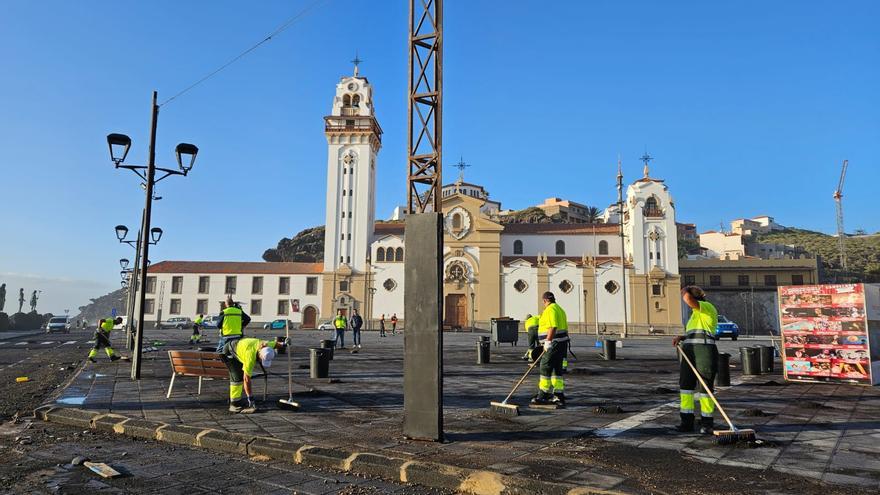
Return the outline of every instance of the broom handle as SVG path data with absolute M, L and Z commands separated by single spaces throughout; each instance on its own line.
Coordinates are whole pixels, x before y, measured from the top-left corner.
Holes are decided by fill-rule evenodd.
M 680 354 L 685 360 L 696 376 L 702 386 L 704 391 L 708 394 L 732 430 L 736 431 L 737 429 L 734 425 L 712 392 L 709 388 L 699 372 L 686 355 L 679 344 L 677 348 Z
M 511 391 L 507 397 L 502 402 L 502 404 L 506 404 L 508 400 L 509 400 L 519 387 L 524 381 L 532 370 L 538 363 L 540 359 L 544 352 L 542 348 L 541 352 L 538 356 L 534 361 L 529 367 L 526 372 L 516 384 Z

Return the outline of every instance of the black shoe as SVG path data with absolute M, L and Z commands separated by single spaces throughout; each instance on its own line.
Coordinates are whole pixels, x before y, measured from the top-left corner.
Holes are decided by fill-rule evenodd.
M 111 363 L 112 362 L 121 359 L 121 357 L 117 355 L 113 354 L 115 355 L 110 356 Z
M 539 391 L 531 400 L 531 404 L 536 404 L 545 405 L 553 403 L 553 398 L 552 394 L 543 391 Z
M 97 363 L 97 360 L 93 357 L 88 357 L 88 360 L 92 362 L 93 363 Z
M 566 403 L 566 399 L 564 394 L 563 392 L 553 393 L 552 403 L 553 402 L 557 404 L 562 407 L 565 407 Z
M 712 435 L 714 432 L 714 418 L 710 417 L 701 417 L 700 424 L 700 433 L 706 435 Z
M 694 430 L 694 414 L 690 413 L 680 413 L 681 422 L 674 430 L 680 433 L 692 433 Z

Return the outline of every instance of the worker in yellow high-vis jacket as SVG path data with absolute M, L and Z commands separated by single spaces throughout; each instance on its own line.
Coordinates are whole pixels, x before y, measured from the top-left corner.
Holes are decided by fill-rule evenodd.
M 111 318 L 100 319 L 95 334 L 95 343 L 93 349 L 89 352 L 88 357 L 89 361 L 96 363 L 96 357 L 99 350 L 103 347 L 111 361 L 115 361 L 121 358 L 115 352 L 110 341 L 110 334 L 115 325 L 121 324 L 123 320 L 121 317 Z
M 673 346 L 680 346 L 681 350 L 690 360 L 710 389 L 714 393 L 713 384 L 718 368 L 718 356 L 716 331 L 718 316 L 716 308 L 707 301 L 703 290 L 696 286 L 687 286 L 681 290 L 683 300 L 692 311 L 686 326 L 685 335 L 673 338 Z M 714 424 L 713 414 L 715 409 L 715 404 L 702 388 L 693 370 L 684 359 L 680 358 L 680 416 L 681 422 L 675 430 L 679 432 L 693 432 L 695 425 L 695 395 L 699 395 L 700 423 L 700 433 L 712 435 Z
M 554 404 L 565 407 L 564 383 L 562 363 L 566 353 L 569 340 L 567 328 L 567 316 L 564 310 L 556 303 L 554 293 L 547 291 L 542 296 L 544 309 L 539 319 L 538 339 L 542 342 L 543 350 L 540 361 L 540 375 L 537 394 L 531 401 L 535 404 Z
M 240 338 L 227 342 L 223 347 L 222 353 L 229 372 L 230 390 L 230 400 L 229 411 L 233 413 L 242 413 L 247 414 L 256 412 L 257 408 L 253 398 L 252 383 L 251 377 L 258 362 L 263 369 L 270 367 L 276 353 L 276 349 L 284 346 L 283 342 L 264 341 L 256 338 Z

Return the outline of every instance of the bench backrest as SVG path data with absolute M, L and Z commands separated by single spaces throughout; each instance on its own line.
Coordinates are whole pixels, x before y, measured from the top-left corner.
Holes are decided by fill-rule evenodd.
M 173 372 L 180 375 L 209 377 L 220 378 L 228 378 L 228 369 L 218 354 L 212 352 L 192 351 L 174 351 L 172 350 L 168 352 Z

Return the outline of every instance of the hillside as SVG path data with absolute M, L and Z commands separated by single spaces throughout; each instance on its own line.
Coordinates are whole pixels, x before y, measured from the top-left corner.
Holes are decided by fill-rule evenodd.
M 830 282 L 848 280 L 867 282 L 880 282 L 880 234 L 860 236 L 848 236 L 845 241 L 847 250 L 848 270 L 847 274 L 842 273 L 840 269 L 837 237 L 817 232 L 793 228 L 788 228 L 782 231 L 757 235 L 758 242 L 763 242 L 798 245 L 804 247 L 807 251 L 821 256 L 825 272 L 823 282 Z
M 124 292 L 121 288 L 108 294 L 92 299 L 90 304 L 78 307 L 80 314 L 75 318 L 85 318 L 92 326 L 100 319 L 110 316 L 113 308 L 116 308 L 118 315 L 123 315 L 125 310 Z
M 301 231 L 292 238 L 284 238 L 280 240 L 275 248 L 268 249 L 263 253 L 262 257 L 264 261 L 276 262 L 283 261 L 306 262 L 317 262 L 323 260 L 323 253 L 325 230 L 325 226 L 318 226 Z

